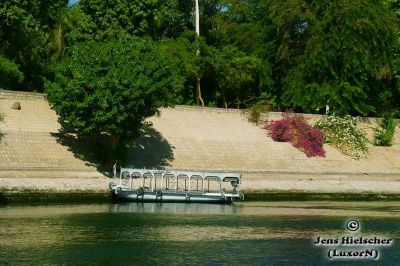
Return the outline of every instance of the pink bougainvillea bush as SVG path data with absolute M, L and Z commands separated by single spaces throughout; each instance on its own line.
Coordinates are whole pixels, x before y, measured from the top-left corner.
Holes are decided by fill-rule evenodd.
M 288 142 L 306 154 L 307 157 L 319 156 L 323 157 L 325 156 L 325 152 L 323 148 L 324 140 L 324 136 L 322 132 L 314 128 L 308 124 L 306 120 L 303 116 L 292 113 L 287 112 L 282 115 L 282 119 L 275 121 L 265 125 L 264 128 L 268 131 L 268 135 L 275 141 L 284 142 Z

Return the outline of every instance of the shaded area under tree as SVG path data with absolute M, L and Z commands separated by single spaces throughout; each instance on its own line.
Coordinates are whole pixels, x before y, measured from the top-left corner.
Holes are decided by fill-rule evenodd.
M 140 137 L 134 140 L 125 142 L 118 147 L 115 155 L 118 165 L 133 165 L 139 168 L 160 168 L 170 166 L 170 162 L 174 159 L 173 151 L 174 147 L 156 130 L 152 128 L 148 128 L 142 132 Z M 88 135 L 82 136 L 62 130 L 58 133 L 51 133 L 59 144 L 68 147 L 68 150 L 72 152 L 76 158 L 85 161 L 86 165 L 96 167 L 98 171 L 109 176 L 112 174 L 112 167 L 111 163 L 113 158 L 113 152 L 109 143 L 109 136 L 105 134 Z

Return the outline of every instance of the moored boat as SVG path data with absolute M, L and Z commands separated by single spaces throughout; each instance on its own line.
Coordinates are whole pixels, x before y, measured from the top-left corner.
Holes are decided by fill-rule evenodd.
M 119 178 L 115 177 L 118 181 L 114 182 L 110 182 L 109 186 L 114 201 L 145 202 L 175 202 L 198 203 L 230 203 L 236 200 L 244 200 L 244 194 L 238 191 L 238 187 L 241 182 L 241 173 L 216 172 L 184 170 L 168 170 L 146 169 L 127 168 L 120 168 Z M 116 170 L 113 174 L 116 175 Z

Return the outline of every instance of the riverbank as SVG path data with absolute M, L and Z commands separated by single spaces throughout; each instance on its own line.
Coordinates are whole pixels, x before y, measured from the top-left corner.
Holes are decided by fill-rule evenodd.
M 289 173 L 243 172 L 243 178 L 240 190 L 246 195 L 246 201 L 315 201 L 400 201 L 400 181 L 397 175 L 384 175 L 376 176 L 348 174 L 348 175 L 329 173 L 331 174 Z M 0 178 L 0 204 L 21 203 L 46 203 L 111 202 L 111 195 L 108 188 L 108 183 L 116 179 L 105 177 L 81 177 L 56 178 L 52 177 L 43 178 L 35 177 L 20 177 Z
M 148 119 L 154 126 L 131 144 L 128 159 L 135 167 L 204 170 L 237 171 L 243 174 L 241 189 L 251 199 L 259 198 L 268 200 L 297 198 L 310 199 L 341 199 L 350 194 L 349 199 L 397 199 L 400 194 L 400 131 L 397 127 L 394 146 L 390 147 L 376 147 L 370 144 L 368 159 L 354 160 L 328 145 L 324 145 L 326 158 L 309 158 L 289 144 L 274 142 L 260 126 L 249 123 L 241 110 L 178 106 L 161 110 L 161 115 Z M 50 109 L 44 94 L 4 91 L 0 90 L 0 111 L 6 117 L 0 124 L 0 191 L 5 199 L 19 198 L 15 196 L 21 194 L 21 198 L 34 199 L 28 193 L 50 200 L 50 195 L 54 194 L 56 198 L 62 194 L 77 193 L 100 195 L 99 200 L 108 194 L 109 171 L 99 170 L 96 166 L 96 145 L 95 141 L 80 140 L 74 135 L 63 131 L 54 112 Z M 373 127 L 377 124 L 374 118 L 363 118 L 361 124 L 371 138 Z M 271 120 L 280 118 L 280 113 L 269 113 L 264 119 Z M 21 104 L 21 111 L 10 108 L 16 100 Z M 322 116 L 305 115 L 306 119 L 312 122 Z
M 25 204 L 33 205 L 40 204 L 67 204 L 100 203 L 108 203 L 112 202 L 111 194 L 108 192 L 95 192 L 91 191 L 79 192 L 43 192 L 21 191 L 19 192 L 0 192 L 0 206 L 4 205 Z M 252 193 L 246 194 L 245 202 L 259 201 L 280 202 L 290 202 L 313 201 L 324 202 L 328 201 L 337 202 L 352 202 L 356 201 L 371 202 L 387 202 L 400 201 L 400 194 L 388 194 L 366 193 L 357 193 L 353 194 L 349 193 L 316 193 L 288 192 L 284 193 L 276 192 L 265 192 L 261 193 Z
M 264 178 L 257 176 L 263 173 L 258 172 L 255 176 L 250 173 L 244 173 L 244 178 L 240 189 L 246 196 L 245 201 L 370 201 L 400 201 L 400 194 L 399 181 L 396 175 L 379 176 L 378 181 L 376 176 L 360 175 L 343 176 L 339 175 L 301 174 L 264 173 Z M 0 204 L 27 203 L 31 204 L 64 203 L 74 203 L 111 202 L 111 195 L 108 189 L 108 183 L 115 179 L 105 177 L 87 178 L 81 177 L 75 178 L 39 178 L 35 177 L 13 178 L 0 178 Z

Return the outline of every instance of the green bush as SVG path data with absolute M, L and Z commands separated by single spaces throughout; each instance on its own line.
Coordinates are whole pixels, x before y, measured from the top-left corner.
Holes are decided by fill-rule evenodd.
M 262 93 L 260 97 L 256 99 L 256 103 L 247 106 L 250 106 L 244 111 L 247 116 L 249 122 L 250 122 L 257 125 L 257 126 L 262 122 L 261 120 L 264 115 L 264 119 L 268 114 L 270 110 L 272 110 L 275 105 L 275 100 L 272 96 L 265 93 Z
M 261 106 L 256 104 L 251 106 L 244 112 L 246 112 L 248 119 L 248 121 L 254 124 L 258 125 L 260 124 L 263 113 L 266 113 L 267 111 L 264 106 Z
M 23 73 L 19 70 L 18 65 L 4 57 L 0 55 L 0 87 L 7 89 L 10 88 L 15 88 L 22 82 L 24 78 Z
M 366 133 L 358 127 L 358 123 L 356 118 L 348 115 L 343 117 L 333 116 L 328 116 L 327 119 L 322 119 L 316 122 L 315 126 L 320 129 L 325 133 L 325 141 L 331 144 L 337 148 L 343 153 L 350 156 L 355 159 L 366 158 L 368 150 L 367 146 L 367 142 Z
M 380 119 L 378 123 L 379 127 L 374 129 L 374 144 L 378 146 L 391 146 L 393 143 L 393 139 L 395 131 L 395 129 L 397 125 L 397 121 L 395 118 L 395 113 L 393 112 L 384 112 L 383 115 L 382 119 Z

